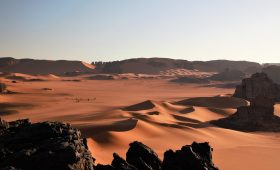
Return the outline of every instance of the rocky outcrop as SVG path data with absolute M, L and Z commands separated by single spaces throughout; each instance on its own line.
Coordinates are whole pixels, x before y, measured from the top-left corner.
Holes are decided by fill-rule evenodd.
M 152 149 L 145 145 L 140 142 L 134 142 L 130 144 L 130 147 L 126 155 L 126 160 L 125 160 L 115 153 L 113 155 L 114 159 L 111 165 L 98 165 L 94 168 L 97 170 L 219 170 L 215 166 L 212 161 L 212 152 L 213 150 L 208 143 L 198 143 L 194 142 L 193 144 L 184 146 L 179 150 L 175 151 L 169 150 L 164 153 L 164 157 L 163 162 L 159 159 L 157 155 Z
M 183 170 L 217 170 L 212 161 L 212 149 L 208 143 L 194 143 L 190 145 L 183 146 L 181 150 L 175 151 L 169 150 L 165 152 L 163 162 L 159 158 L 157 154 L 152 149 L 140 142 L 132 142 L 126 154 L 126 159 L 124 159 L 116 153 L 113 154 L 113 160 L 111 165 L 94 165 L 94 160 L 88 150 L 86 140 L 81 138 L 81 134 L 79 130 L 73 128 L 68 124 L 56 122 L 44 122 L 31 124 L 27 119 L 11 122 L 7 122 L 0 119 L 0 169 L 13 170 L 48 170 L 52 169 L 65 170 Z
M 197 143 L 195 142 L 190 145 L 183 146 L 181 149 L 174 152 L 173 150 L 169 150 L 164 153 L 164 159 L 162 165 L 162 170 L 218 170 L 218 168 L 213 164 L 212 159 L 212 150 L 213 150 L 208 143 Z
M 214 124 L 218 126 L 230 129 L 238 130 L 243 131 L 280 131 L 280 117 L 274 115 L 274 100 L 270 98 L 268 98 L 264 96 L 259 96 L 251 100 L 251 102 L 250 106 L 243 106 L 238 108 L 236 113 L 226 118 L 221 119 L 213 121 L 211 122 Z
M 86 139 L 81 138 L 81 134 L 79 130 L 72 128 L 69 124 L 65 124 L 57 122 L 47 122 L 31 124 L 27 119 L 10 122 L 6 122 L 2 120 L 0 122 L 0 169 L 9 169 L 34 170 L 48 170 L 52 169 L 67 170 L 93 170 L 93 164 L 94 160 L 91 155 L 87 147 Z
M 242 80 L 242 84 L 237 86 L 235 92 L 233 96 L 236 97 L 242 98 L 247 100 L 251 100 L 255 98 L 260 95 L 274 100 L 276 101 L 280 101 L 280 85 L 279 85 L 275 83 L 264 73 L 256 73 L 252 75 L 251 78 L 246 78 Z
M 133 165 L 138 169 L 145 170 L 160 170 L 161 168 L 161 162 L 157 155 L 152 149 L 145 145 L 140 142 L 137 142 L 137 141 L 130 144 L 130 147 L 126 154 L 126 158 L 127 162 Z

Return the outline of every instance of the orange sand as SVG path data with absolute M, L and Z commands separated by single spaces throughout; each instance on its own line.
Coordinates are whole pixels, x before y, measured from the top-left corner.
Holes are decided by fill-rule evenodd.
M 219 103 L 213 103 L 213 98 L 206 99 L 194 98 L 197 97 L 208 97 L 226 94 L 233 93 L 233 89 L 226 89 L 206 87 L 201 87 L 197 85 L 182 85 L 170 83 L 166 80 L 134 80 L 130 79 L 126 80 L 86 80 L 79 76 L 80 82 L 61 81 L 68 78 L 61 78 L 53 76 L 44 77 L 49 81 L 35 82 L 19 82 L 14 84 L 7 80 L 3 81 L 8 84 L 9 89 L 20 94 L 1 95 L 0 102 L 25 103 L 31 104 L 33 107 L 22 107 L 14 108 L 20 113 L 2 116 L 2 118 L 9 121 L 21 118 L 30 118 L 32 122 L 51 120 L 68 122 L 79 128 L 88 139 L 88 144 L 94 158 L 96 158 L 98 163 L 110 163 L 113 152 L 118 152 L 121 156 L 125 156 L 129 143 L 135 140 L 138 140 L 153 148 L 158 154 L 162 158 L 164 151 L 168 149 L 179 149 L 182 145 L 189 144 L 195 141 L 201 142 L 208 141 L 214 149 L 213 156 L 215 164 L 221 169 L 228 170 L 246 170 L 250 169 L 261 170 L 273 170 L 278 169 L 279 156 L 280 150 L 280 133 L 245 133 L 216 127 L 206 122 L 207 121 L 225 117 L 235 112 L 236 107 L 244 102 L 240 100 L 231 98 L 218 98 Z M 122 108 L 142 102 L 148 100 L 155 106 L 149 109 L 144 106 L 136 111 L 132 111 Z M 192 98 L 193 110 L 191 105 L 179 105 L 173 103 L 182 100 Z M 278 104 L 276 107 L 276 114 L 280 114 L 280 108 Z M 49 88 L 53 90 L 44 90 L 41 88 Z M 229 106 L 229 101 L 232 105 Z

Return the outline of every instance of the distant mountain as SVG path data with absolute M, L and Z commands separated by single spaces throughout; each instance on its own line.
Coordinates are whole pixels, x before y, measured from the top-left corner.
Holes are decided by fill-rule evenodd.
M 161 71 L 165 71 L 171 69 L 186 69 L 193 70 L 195 69 L 200 71 L 211 72 L 221 72 L 227 69 L 241 71 L 245 73 L 254 73 L 259 71 L 263 68 L 259 63 L 244 61 L 235 61 L 223 60 L 201 61 L 194 61 L 180 60 L 164 58 L 136 58 L 134 59 L 129 59 L 120 61 L 106 62 L 93 62 L 92 64 L 96 65 L 98 72 L 103 73 L 135 73 L 152 74 L 156 74 Z
M 93 71 L 95 67 L 93 65 L 89 64 L 79 61 L 56 60 L 45 60 L 25 59 L 17 59 L 9 57 L 3 57 L 5 58 L 0 58 L 0 72 L 15 72 L 29 74 L 64 74 L 68 72 L 91 72 Z
M 91 63 L 95 65 L 96 65 L 97 71 L 104 73 L 132 73 L 153 74 L 157 74 L 161 71 L 165 71 L 171 69 L 177 68 L 194 69 L 192 64 L 190 61 L 184 60 L 179 60 L 163 58 L 137 58 L 135 59 L 129 59 L 120 61 L 106 62 L 97 62 Z
M 249 74 L 261 71 L 262 67 L 259 63 L 244 61 L 215 60 L 209 61 L 191 61 L 178 59 L 158 58 L 139 58 L 108 62 L 93 62 L 92 64 L 88 64 L 81 61 L 53 60 L 46 60 L 24 59 L 17 59 L 9 57 L 0 58 L 0 72 L 14 72 L 29 74 L 39 74 L 78 75 L 85 72 L 96 73 L 124 73 L 147 74 L 158 74 L 170 70 L 182 69 L 185 70 L 197 70 L 203 72 L 224 72 L 224 70 L 235 70 L 240 71 L 246 74 Z
M 263 68 L 262 67 L 259 63 L 246 61 L 239 61 L 221 60 L 212 60 L 210 61 L 196 61 L 192 62 L 194 68 L 201 71 L 208 71 L 217 72 L 221 72 L 227 69 L 232 70 L 237 70 L 241 71 L 245 73 L 254 73 L 259 71 Z

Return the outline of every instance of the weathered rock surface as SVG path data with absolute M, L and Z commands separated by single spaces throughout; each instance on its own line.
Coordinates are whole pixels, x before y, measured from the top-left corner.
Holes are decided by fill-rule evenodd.
M 159 159 L 157 154 L 150 148 L 142 143 L 137 141 L 130 143 L 130 147 L 126 154 L 126 159 L 124 159 L 116 153 L 113 154 L 113 160 L 111 165 L 94 165 L 94 160 L 87 148 L 86 139 L 82 139 L 80 131 L 71 127 L 70 125 L 57 122 L 44 122 L 31 124 L 27 119 L 11 122 L 7 122 L 0 119 L 0 170 L 52 170 L 50 169 L 59 170 L 217 170 L 212 161 L 212 149 L 208 143 L 194 143 L 190 145 L 183 146 L 181 150 L 175 151 L 170 150 L 165 152 L 163 162 Z
M 280 101 L 280 85 L 279 85 L 275 83 L 264 73 L 256 73 L 252 75 L 251 78 L 246 78 L 242 80 L 242 84 L 236 87 L 235 94 L 232 96 L 242 98 L 247 100 L 251 100 L 255 98 L 260 95 L 265 97 L 270 98 L 276 101 Z
M 133 165 L 138 169 L 145 170 L 160 170 L 161 168 L 161 161 L 158 157 L 158 156 L 152 149 L 145 145 L 140 142 L 134 141 L 136 142 L 130 143 L 130 147 L 126 154 L 126 158 L 127 162 Z
M 173 150 L 169 150 L 164 153 L 164 159 L 162 165 L 162 170 L 218 170 L 218 168 L 213 164 L 212 159 L 212 150 L 213 150 L 208 143 L 198 143 L 194 142 L 190 145 L 182 146 L 181 150 L 178 150 L 174 152 Z
M 219 170 L 215 166 L 212 161 L 212 149 L 208 143 L 197 143 L 195 142 L 191 145 L 183 146 L 181 150 L 174 151 L 170 150 L 166 151 L 164 155 L 164 159 L 162 163 L 160 159 L 159 159 L 157 155 L 152 149 L 145 145 L 137 141 L 130 144 L 130 147 L 126 155 L 126 160 L 125 160 L 114 153 L 113 155 L 114 159 L 111 165 L 97 165 L 94 170 Z
M 67 170 L 93 170 L 93 164 L 94 160 L 87 148 L 86 139 L 82 139 L 80 131 L 69 126 L 71 125 L 57 122 L 47 122 L 31 124 L 27 119 L 23 120 L 19 120 L 14 122 L 6 122 L 2 120 L 0 122 L 0 169 L 12 169 L 12 168 L 24 170 L 48 170 L 52 169 Z
M 251 102 L 250 106 L 243 106 L 238 108 L 236 113 L 226 118 L 221 119 L 213 121 L 211 122 L 214 124 L 221 127 L 243 131 L 280 131 L 280 117 L 274 115 L 274 100 L 263 96 L 259 96 L 254 99 L 251 100 Z

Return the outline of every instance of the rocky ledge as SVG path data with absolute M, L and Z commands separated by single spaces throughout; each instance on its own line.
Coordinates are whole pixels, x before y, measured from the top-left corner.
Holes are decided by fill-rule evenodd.
M 0 119 L 0 169 L 40 170 L 50 170 L 54 169 L 63 170 L 93 170 L 93 164 L 94 160 L 88 150 L 87 146 L 86 139 L 81 138 L 81 134 L 79 130 L 72 128 L 69 124 L 65 124 L 57 122 L 47 122 L 31 124 L 27 119 L 10 122 L 6 122 Z
M 255 98 L 260 95 L 270 98 L 276 101 L 280 101 L 280 85 L 279 85 L 275 83 L 268 77 L 266 73 L 256 73 L 252 75 L 251 78 L 246 78 L 242 80 L 242 84 L 237 86 L 235 92 L 233 96 L 236 97 L 242 98 L 247 100 L 251 100 Z
M 219 170 L 215 166 L 212 161 L 212 152 L 213 150 L 207 142 L 203 143 L 198 143 L 194 142 L 190 145 L 184 145 L 180 150 L 172 151 L 174 150 L 169 150 L 164 153 L 164 158 L 162 162 L 159 158 L 157 154 L 150 148 L 140 142 L 137 141 L 130 144 L 130 148 L 128 150 L 126 154 L 126 160 L 122 158 L 116 153 L 113 154 L 113 160 L 111 165 L 97 165 L 95 170 Z
M 72 127 L 68 124 L 57 122 L 44 122 L 31 124 L 27 119 L 11 122 L 7 122 L 0 119 L 0 170 L 65 170 L 217 170 L 212 161 L 212 149 L 208 143 L 198 143 L 194 142 L 193 144 L 184 146 L 178 151 L 169 150 L 165 152 L 163 162 L 159 159 L 157 154 L 149 147 L 137 141 L 131 143 L 126 155 L 126 159 L 121 158 L 118 154 L 114 153 L 112 163 L 109 165 L 94 165 L 95 160 L 91 155 L 87 147 L 87 141 L 81 137 L 80 131 Z
M 250 106 L 243 106 L 238 108 L 236 113 L 228 117 L 213 121 L 211 123 L 221 127 L 237 130 L 244 131 L 280 131 L 280 117 L 274 115 L 274 100 L 271 98 L 264 96 L 260 95 L 253 99 L 251 99 L 251 103 Z

